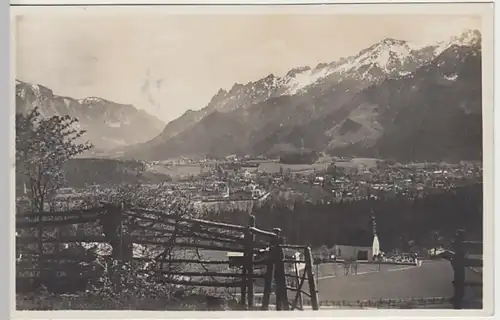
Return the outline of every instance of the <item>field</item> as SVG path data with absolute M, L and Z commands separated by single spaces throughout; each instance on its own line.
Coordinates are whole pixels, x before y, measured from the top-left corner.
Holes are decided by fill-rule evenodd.
M 332 158 L 326 157 L 322 157 L 312 164 L 282 164 L 276 161 L 268 160 L 254 160 L 249 162 L 254 163 L 258 163 L 259 167 L 244 167 L 242 168 L 248 171 L 258 171 L 268 173 L 268 174 L 279 173 L 281 169 L 285 172 L 289 171 L 293 173 L 302 174 L 311 174 L 315 171 L 323 171 L 327 169 Z M 190 176 L 196 176 L 202 173 L 203 171 L 202 167 L 197 164 L 175 165 L 170 165 L 166 167 L 164 164 L 157 164 L 149 169 L 150 172 L 168 175 L 174 178 L 184 178 Z M 377 159 L 357 158 L 350 161 L 336 162 L 336 165 L 340 167 L 352 167 L 363 166 L 368 168 L 376 166 Z
M 453 271 L 448 261 L 426 261 L 420 266 L 396 265 L 384 264 L 380 265 L 380 270 L 377 264 L 359 264 L 357 275 L 351 274 L 345 276 L 342 264 L 323 264 L 318 267 L 317 287 L 319 294 L 319 301 L 322 306 L 336 306 L 336 308 L 359 308 L 362 302 L 366 308 L 369 302 L 382 308 L 402 307 L 406 304 L 414 308 L 418 307 L 447 309 L 452 307 L 450 300 L 454 293 L 452 282 L 453 278 Z M 465 298 L 469 303 L 469 308 L 480 308 L 482 303 L 480 289 L 467 289 Z M 480 276 L 468 269 L 466 276 L 467 280 L 477 281 Z M 256 297 L 258 303 L 262 297 L 262 289 L 257 288 Z M 310 299 L 304 295 L 303 300 L 306 306 L 310 305 Z M 310 290 L 306 279 L 303 289 L 306 291 Z M 389 299 L 395 302 L 391 307 L 388 303 Z M 289 300 L 293 297 L 293 293 L 289 291 Z M 271 302 L 274 303 L 274 295 L 271 295 Z M 423 306 L 418 305 L 423 302 Z
M 325 197 L 329 197 L 332 195 L 326 191 L 321 187 L 312 185 L 308 185 L 298 182 L 295 181 L 285 182 L 284 187 L 292 189 L 296 192 L 304 194 L 308 196 L 314 203 L 319 200 Z
M 413 300 L 412 307 L 421 307 L 415 304 L 421 301 L 428 301 L 436 299 L 436 306 L 429 302 L 424 302 L 426 308 L 439 308 L 446 309 L 452 307 L 449 300 L 454 294 L 452 282 L 453 278 L 453 271 L 448 261 L 426 261 L 420 266 L 386 265 L 381 265 L 379 270 L 376 264 L 359 264 L 357 275 L 351 274 L 343 275 L 343 266 L 339 264 L 322 264 L 319 268 L 317 287 L 321 304 L 331 306 L 338 302 L 340 308 L 346 308 L 359 307 L 360 303 L 369 301 L 374 304 L 390 300 L 397 302 Z M 468 308 L 481 308 L 481 290 L 477 288 L 468 288 L 464 299 L 468 302 Z M 477 281 L 482 277 L 468 268 L 466 275 L 466 280 Z M 309 299 L 304 297 L 305 304 L 310 305 Z M 309 291 L 306 279 L 304 289 Z M 261 297 L 263 292 L 258 292 L 256 296 Z M 382 304 L 381 308 L 388 308 L 388 305 Z
M 323 302 L 340 302 L 344 305 L 355 305 L 360 301 L 369 301 L 376 302 L 389 299 L 398 301 L 412 299 L 445 298 L 445 303 L 441 303 L 443 308 L 450 308 L 451 304 L 447 300 L 453 296 L 453 271 L 448 261 L 426 261 L 420 266 L 411 266 L 382 264 L 379 271 L 377 264 L 359 264 L 357 275 L 352 274 L 344 275 L 343 265 L 337 264 L 323 264 L 318 267 L 317 288 L 319 292 L 319 300 Z M 481 298 L 480 289 L 467 289 L 465 299 L 470 301 L 475 300 L 477 309 L 477 300 Z M 468 269 L 466 276 L 467 280 L 478 281 L 481 276 Z M 307 280 L 304 285 L 305 291 L 309 290 Z M 256 296 L 261 298 L 262 292 L 257 291 Z M 304 297 L 306 304 L 308 299 Z
M 327 264 L 321 265 L 319 270 L 318 285 L 320 300 L 333 301 L 347 301 L 391 299 L 424 298 L 438 297 L 451 298 L 454 292 L 452 283 L 453 279 L 453 271 L 451 265 L 448 261 L 424 261 L 421 266 L 381 265 L 378 272 L 378 265 L 368 264 L 359 264 L 358 275 L 350 275 L 344 276 L 342 265 Z M 474 300 L 481 296 L 477 289 L 467 289 L 466 294 L 466 299 Z M 468 269 L 466 276 L 467 280 L 478 281 L 481 276 Z
M 368 169 L 371 168 L 376 167 L 378 159 L 366 158 L 355 158 L 349 161 L 340 161 L 335 163 L 336 166 L 340 167 L 349 168 L 358 167 L 362 166 Z
M 320 295 L 320 300 L 344 300 L 348 301 L 390 299 L 408 298 L 443 297 L 451 297 L 453 293 L 452 281 L 453 271 L 449 262 L 445 261 L 424 262 L 421 266 L 380 265 L 380 271 L 378 271 L 378 265 L 368 264 L 360 264 L 358 268 L 358 274 L 345 276 L 342 265 L 325 264 L 320 266 L 318 282 Z
M 160 164 L 152 167 L 150 171 L 170 176 L 173 178 L 184 178 L 190 176 L 196 176 L 202 173 L 202 169 L 200 165 L 196 164 L 192 165 L 171 165 L 166 167 Z
M 283 172 L 287 172 L 288 170 L 293 173 L 307 174 L 311 174 L 315 170 L 319 171 L 327 169 L 329 164 L 327 163 L 302 164 L 285 164 L 269 162 L 261 163 L 258 169 L 259 171 L 271 174 L 275 173 L 279 173 L 282 167 Z
M 328 157 L 322 157 L 312 164 L 284 164 L 276 162 L 262 162 L 258 168 L 259 171 L 269 173 L 279 173 L 281 167 L 284 172 L 289 171 L 293 173 L 306 174 L 311 174 L 315 171 L 323 171 L 327 169 L 332 159 Z M 377 159 L 365 158 L 355 158 L 349 161 L 343 161 L 335 162 L 335 166 L 346 168 L 353 168 L 358 167 L 371 168 L 377 166 Z

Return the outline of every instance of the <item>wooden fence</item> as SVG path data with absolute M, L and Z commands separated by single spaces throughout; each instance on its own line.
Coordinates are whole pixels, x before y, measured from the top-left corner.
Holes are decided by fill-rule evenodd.
M 466 281 L 466 268 L 483 268 L 482 252 L 483 246 L 483 241 L 469 241 L 465 240 L 465 232 L 462 230 L 457 230 L 452 246 L 454 250 L 445 250 L 440 256 L 450 261 L 454 271 L 454 279 L 452 283 L 454 287 L 453 308 L 456 309 L 464 309 L 464 298 L 466 287 L 482 287 L 482 281 Z
M 155 272 L 161 275 L 158 281 L 178 285 L 232 288 L 240 288 L 241 297 L 240 304 L 244 309 L 255 309 L 254 283 L 261 278 L 264 283 L 264 290 L 261 309 L 268 311 L 272 292 L 275 292 L 276 310 L 304 309 L 301 302 L 303 294 L 309 296 L 313 310 L 319 310 L 319 302 L 313 270 L 311 247 L 285 244 L 279 228 L 267 231 L 256 228 L 255 216 L 250 216 L 248 226 L 242 226 L 190 218 L 142 208 L 105 204 L 97 208 L 60 212 L 19 213 L 16 217 L 16 253 L 20 258 L 16 266 L 18 279 L 23 278 L 20 274 L 27 271 L 33 272 L 26 277 L 43 281 L 44 276 L 57 270 L 48 262 L 68 258 L 57 253 L 45 253 L 44 244 L 56 244 L 58 249 L 60 244 L 77 243 L 108 243 L 112 248 L 110 259 L 121 261 L 139 261 L 152 260 L 161 264 Z M 210 260 L 177 258 L 170 255 L 174 247 L 200 249 L 239 253 L 237 257 L 224 260 Z M 164 270 L 164 265 L 176 265 L 185 264 L 236 266 L 240 272 L 214 272 L 206 270 L 199 272 L 168 269 Z M 59 226 L 95 223 L 101 227 L 103 232 L 97 235 L 63 235 L 58 232 Z M 165 249 L 152 258 L 134 257 L 132 244 L 145 245 L 156 245 Z M 291 259 L 285 255 L 285 249 L 294 249 L 301 253 L 304 259 Z M 286 266 L 294 266 L 292 274 L 288 274 Z M 55 230 L 55 234 L 47 236 L 47 229 Z M 309 290 L 302 289 L 307 278 Z M 297 264 L 304 264 L 303 270 L 298 269 Z M 294 292 L 291 301 L 288 296 L 289 292 Z M 81 257 L 81 261 L 92 260 Z M 227 280 L 213 280 L 221 277 Z M 201 280 L 193 280 L 195 276 Z M 264 274 L 258 271 L 264 269 Z

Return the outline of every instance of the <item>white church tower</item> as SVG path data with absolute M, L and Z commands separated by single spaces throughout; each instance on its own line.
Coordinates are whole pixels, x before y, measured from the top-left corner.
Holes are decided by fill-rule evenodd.
M 379 254 L 380 252 L 380 246 L 378 236 L 377 237 L 376 224 L 375 218 L 373 215 L 371 219 L 372 220 L 373 234 L 372 253 L 373 256 L 375 256 Z
M 230 190 L 229 183 L 227 183 L 226 191 L 223 197 L 225 198 L 229 198 L 230 196 Z

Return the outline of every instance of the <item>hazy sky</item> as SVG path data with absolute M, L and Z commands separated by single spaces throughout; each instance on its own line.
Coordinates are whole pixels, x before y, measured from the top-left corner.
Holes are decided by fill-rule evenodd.
M 360 50 L 386 37 L 401 39 L 417 43 L 431 43 L 446 39 L 468 28 L 480 29 L 480 18 L 472 16 L 360 15 L 160 15 L 100 16 L 88 14 L 75 16 L 61 15 L 25 15 L 17 21 L 16 39 L 17 79 L 42 84 L 52 89 L 55 94 L 79 98 L 97 96 L 121 103 L 129 103 L 144 109 L 165 121 L 176 118 L 188 109 L 198 109 L 204 107 L 219 88 L 229 89 L 235 82 L 244 83 L 256 80 L 271 73 L 280 76 L 295 67 L 333 61 L 341 57 L 355 54 Z

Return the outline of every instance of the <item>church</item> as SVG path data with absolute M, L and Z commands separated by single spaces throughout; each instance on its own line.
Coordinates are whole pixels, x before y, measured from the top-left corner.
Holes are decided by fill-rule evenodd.
M 380 254 L 380 245 L 376 229 L 375 217 L 371 217 L 372 228 L 372 232 L 368 232 L 364 230 L 356 230 L 351 237 L 344 239 L 339 239 L 338 243 L 333 247 L 336 258 L 342 260 L 355 260 L 372 262 L 376 255 Z

